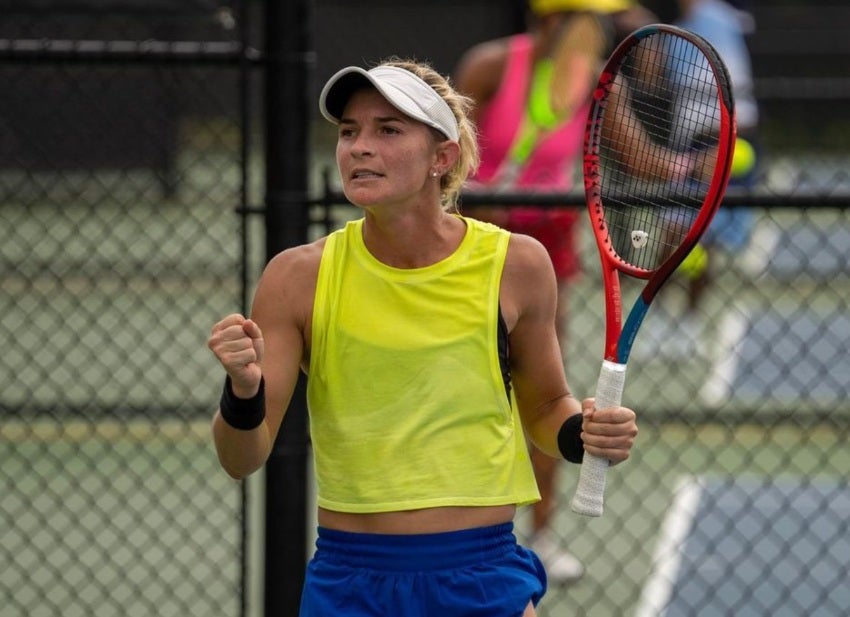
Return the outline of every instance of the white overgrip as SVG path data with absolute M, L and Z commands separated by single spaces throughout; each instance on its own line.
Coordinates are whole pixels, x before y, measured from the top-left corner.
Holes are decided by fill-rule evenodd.
M 585 453 L 580 469 L 579 479 L 576 491 L 571 502 L 571 509 L 575 512 L 583 515 L 597 517 L 602 515 L 607 471 L 609 466 L 609 461 L 604 458 Z M 624 389 L 626 365 L 604 360 L 600 372 L 595 395 L 595 409 L 601 409 L 620 406 Z

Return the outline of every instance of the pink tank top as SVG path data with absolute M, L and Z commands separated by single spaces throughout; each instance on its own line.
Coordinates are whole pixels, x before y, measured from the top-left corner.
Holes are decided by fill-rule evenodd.
M 533 68 L 533 42 L 528 34 L 519 34 L 508 39 L 508 52 L 501 84 L 495 95 L 480 112 L 478 123 L 481 163 L 475 179 L 484 184 L 495 182 L 498 172 L 510 151 L 525 115 Z M 571 187 L 571 175 L 581 151 L 584 127 L 588 107 L 583 105 L 573 117 L 553 131 L 543 135 L 518 176 L 515 187 L 528 187 L 567 190 Z
M 525 115 L 533 71 L 533 41 L 528 34 L 519 34 L 508 39 L 508 53 L 500 87 L 488 104 L 480 110 L 478 124 L 481 161 L 475 180 L 483 184 L 497 184 L 499 172 L 511 149 L 518 134 Z M 572 177 L 581 154 L 584 127 L 589 104 L 579 109 L 573 117 L 552 131 L 542 134 L 534 150 L 516 177 L 513 188 L 531 188 L 544 190 L 567 191 L 572 187 Z M 545 246 L 552 260 L 558 278 L 568 278 L 580 269 L 574 230 L 580 211 L 575 209 L 520 207 L 510 208 L 506 227 L 511 231 L 533 236 Z

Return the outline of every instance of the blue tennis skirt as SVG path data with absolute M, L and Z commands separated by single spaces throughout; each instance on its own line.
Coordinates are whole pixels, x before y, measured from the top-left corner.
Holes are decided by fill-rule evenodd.
M 315 554 L 307 569 L 299 617 L 520 617 L 530 601 L 536 606 L 546 590 L 547 582 L 544 568 L 536 553 L 517 544 L 512 522 L 494 526 L 434 534 L 396 535 L 351 533 L 319 528 Z

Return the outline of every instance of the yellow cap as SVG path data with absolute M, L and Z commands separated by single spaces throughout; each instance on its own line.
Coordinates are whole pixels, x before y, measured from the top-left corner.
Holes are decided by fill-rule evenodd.
M 532 12 L 538 15 L 543 15 L 565 11 L 594 11 L 602 13 L 611 13 L 627 9 L 633 5 L 633 0 L 529 0 L 529 4 Z

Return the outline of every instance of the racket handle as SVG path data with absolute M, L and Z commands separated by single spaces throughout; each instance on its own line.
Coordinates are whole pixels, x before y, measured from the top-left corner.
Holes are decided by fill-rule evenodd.
M 585 453 L 581 465 L 577 489 L 571 502 L 571 509 L 578 514 L 597 517 L 602 515 L 607 471 L 609 466 L 609 461 L 604 458 Z M 596 389 L 595 400 L 595 408 L 600 409 L 620 406 L 625 382 L 626 365 L 605 360 L 602 365 Z

